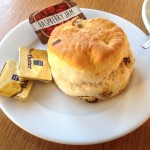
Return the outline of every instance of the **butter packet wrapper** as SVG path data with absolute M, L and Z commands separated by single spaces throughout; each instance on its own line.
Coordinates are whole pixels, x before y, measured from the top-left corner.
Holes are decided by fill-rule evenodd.
M 65 0 L 60 3 L 56 4 L 52 6 L 50 6 L 40 11 L 34 13 L 29 16 L 29 21 L 32 26 L 38 37 L 42 43 L 42 44 L 46 44 L 47 43 L 53 29 L 59 25 L 66 22 L 67 21 L 73 18 L 78 16 L 78 18 L 85 19 L 87 19 L 86 18 L 79 8 L 76 3 L 71 0 Z
M 12 97 L 16 99 L 24 101 L 28 99 L 28 96 L 30 92 L 32 85 L 33 82 L 31 81 L 21 81 L 18 75 L 18 63 L 15 61 L 10 60 L 6 62 L 1 72 L 0 77 L 0 95 L 2 95 L 6 97 Z
M 50 67 L 48 61 L 47 51 L 43 50 L 41 50 L 30 48 L 26 48 L 20 47 L 19 50 L 19 76 L 25 79 L 35 80 L 39 80 L 45 82 L 50 82 L 52 79 Z
M 26 80 L 20 79 L 21 88 L 22 88 L 21 92 L 18 93 L 13 96 L 13 98 L 21 101 L 27 101 L 29 96 L 29 94 L 33 85 L 33 81 L 29 80 Z

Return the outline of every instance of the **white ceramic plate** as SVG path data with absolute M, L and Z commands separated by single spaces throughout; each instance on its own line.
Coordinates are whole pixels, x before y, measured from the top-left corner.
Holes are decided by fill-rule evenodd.
M 141 125 L 150 117 L 150 68 L 149 70 L 150 63 L 150 51 L 141 49 L 141 43 L 146 39 L 146 35 L 137 27 L 129 22 L 115 15 L 96 10 L 86 9 L 82 9 L 87 18 L 101 17 L 109 19 L 115 22 L 124 29 L 127 35 L 134 53 L 136 61 L 136 64 L 133 76 L 129 86 L 123 93 L 110 100 L 92 104 L 87 103 L 65 95 L 58 89 L 54 83 L 43 84 L 39 82 L 35 83 L 31 93 L 29 101 L 26 103 L 19 102 L 8 98 L 0 97 L 0 107 L 11 120 L 20 127 L 30 133 L 38 137 L 54 142 L 72 144 L 90 144 L 103 142 L 115 139 L 124 135 L 132 131 Z M 5 36 L 0 45 L 0 56 L 1 66 L 6 60 L 11 59 L 17 60 L 18 47 L 20 46 L 40 48 L 41 49 L 46 49 L 46 47 L 41 44 L 37 38 L 33 30 L 27 20 L 17 26 Z
M 150 0 L 145 0 L 142 7 L 142 18 L 145 26 L 148 32 L 150 33 Z

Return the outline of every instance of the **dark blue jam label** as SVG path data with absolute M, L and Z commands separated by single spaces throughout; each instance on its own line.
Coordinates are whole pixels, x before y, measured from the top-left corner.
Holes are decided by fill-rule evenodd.
M 43 66 L 43 61 L 39 60 L 33 60 L 33 63 L 34 65 Z
M 19 76 L 14 74 L 13 74 L 11 79 L 17 81 L 19 81 Z

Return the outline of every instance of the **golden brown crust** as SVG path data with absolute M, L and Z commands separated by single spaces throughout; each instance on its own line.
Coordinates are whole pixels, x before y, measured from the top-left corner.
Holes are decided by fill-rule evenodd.
M 109 70 L 112 70 L 119 61 L 120 63 L 120 59 L 122 55 L 126 43 L 125 40 L 127 40 L 123 30 L 114 23 L 108 20 L 104 19 L 98 19 L 84 20 L 78 19 L 76 18 L 58 27 L 53 31 L 48 43 L 48 48 L 50 52 L 55 54 L 56 55 L 63 61 L 64 61 L 69 64 L 69 65 L 78 69 L 84 69 L 96 71 L 101 72 Z M 107 69 L 105 65 L 105 64 L 107 64 Z

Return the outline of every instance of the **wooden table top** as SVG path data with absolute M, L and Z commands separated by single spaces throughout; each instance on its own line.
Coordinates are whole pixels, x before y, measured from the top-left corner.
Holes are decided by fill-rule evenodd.
M 48 150 L 46 149 L 55 150 L 57 149 L 64 150 L 68 149 L 73 150 L 97 150 L 95 149 L 102 150 L 150 150 L 150 119 L 146 122 L 140 127 L 131 133 L 118 139 L 108 142 L 99 144 L 91 145 L 81 145 L 83 146 L 75 145 L 69 145 L 59 144 L 43 140 L 32 135 L 26 132 L 17 126 L 11 121 L 7 117 L 0 109 L 0 150 L 30 150 L 28 149 L 35 150 Z M 15 26 L 19 23 L 28 18 L 31 13 L 44 8 L 54 3 L 59 2 L 59 0 L 37 0 L 39 1 L 31 0 L 0 0 L 0 21 L 1 19 L 0 28 L 0 41 L 4 36 L 8 32 Z M 146 33 L 148 33 L 145 28 L 141 16 L 141 11 L 143 0 L 119 0 L 121 1 L 115 0 L 75 0 L 80 8 L 89 8 L 96 9 L 112 13 L 122 17 L 128 20 L 140 28 Z

